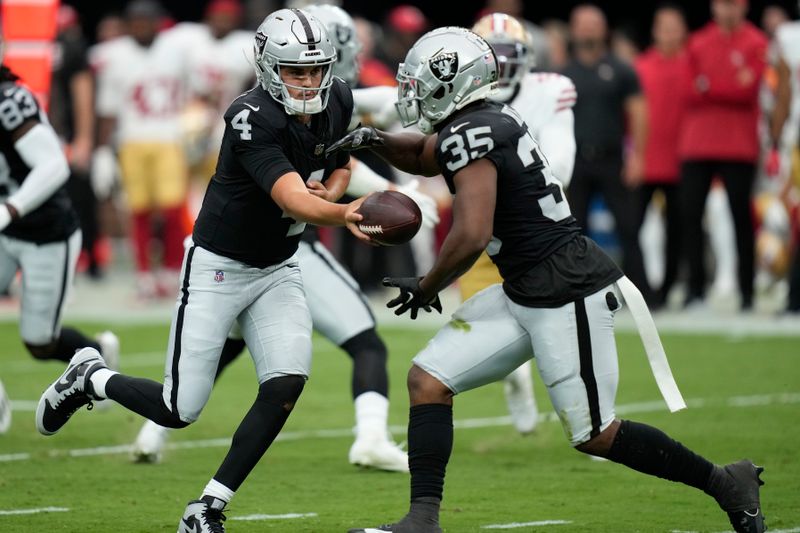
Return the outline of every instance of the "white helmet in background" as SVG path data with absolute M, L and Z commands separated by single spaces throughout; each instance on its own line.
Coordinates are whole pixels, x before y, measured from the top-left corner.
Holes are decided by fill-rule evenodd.
M 361 49 L 361 44 L 357 36 L 355 24 L 351 16 L 341 8 L 330 4 L 309 5 L 303 10 L 313 16 L 324 25 L 330 38 L 337 50 L 337 60 L 333 67 L 333 74 L 345 81 L 351 88 L 355 86 L 358 80 L 359 70 L 357 56 Z
M 283 9 L 270 13 L 257 29 L 255 37 L 254 55 L 256 75 L 261 86 L 277 101 L 283 104 L 287 114 L 314 114 L 323 111 L 326 107 L 333 78 L 332 67 L 336 60 L 336 50 L 331 42 L 323 25 L 313 17 L 298 9 Z M 308 100 L 292 98 L 288 90 L 288 85 L 282 80 L 280 72 L 283 67 L 308 67 L 321 66 L 324 70 L 320 88 L 291 87 L 295 89 L 316 92 L 315 96 Z
M 397 77 L 398 93 L 397 111 L 404 127 L 416 124 L 423 133 L 431 133 L 434 126 L 468 104 L 487 97 L 496 87 L 498 69 L 495 54 L 487 42 L 472 31 L 459 27 L 443 27 L 424 34 L 409 51 L 404 62 L 399 65 Z
M 494 49 L 499 64 L 498 91 L 492 98 L 499 101 L 506 102 L 512 98 L 526 72 L 534 65 L 531 39 L 523 24 L 513 17 L 502 13 L 491 13 L 483 17 L 476 22 L 472 29 L 476 33 L 485 39 Z

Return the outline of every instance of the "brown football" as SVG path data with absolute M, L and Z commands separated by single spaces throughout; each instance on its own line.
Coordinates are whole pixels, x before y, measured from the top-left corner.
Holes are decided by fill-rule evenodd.
M 371 194 L 357 210 L 363 217 L 358 226 L 360 231 L 372 237 L 374 241 L 382 245 L 389 246 L 402 244 L 408 242 L 418 231 L 421 225 L 422 217 L 419 207 L 411 198 L 404 194 L 396 191 L 384 191 Z

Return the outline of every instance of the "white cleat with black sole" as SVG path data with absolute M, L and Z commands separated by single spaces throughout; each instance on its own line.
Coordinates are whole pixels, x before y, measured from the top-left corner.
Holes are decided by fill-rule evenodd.
M 87 390 L 88 384 L 86 378 L 95 370 L 106 367 L 105 362 L 97 350 L 93 348 L 83 348 L 74 355 L 62 375 L 45 390 L 38 403 L 35 418 L 37 430 L 44 435 L 52 435 L 59 431 L 79 408 L 87 404 L 91 410 L 94 398 Z

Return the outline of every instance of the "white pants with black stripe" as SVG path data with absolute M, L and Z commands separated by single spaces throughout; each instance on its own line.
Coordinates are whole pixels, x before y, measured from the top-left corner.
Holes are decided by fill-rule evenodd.
M 300 242 L 297 256 L 300 262 L 303 281 L 314 329 L 338 346 L 365 331 L 375 327 L 374 317 L 358 284 L 346 270 L 319 241 L 312 244 Z
M 374 316 L 357 282 L 324 246 L 319 241 L 312 244 L 300 241 L 296 257 L 300 263 L 303 284 L 314 329 L 335 345 L 340 346 L 357 335 L 376 326 Z M 238 325 L 234 324 L 231 334 L 231 338 L 242 338 Z
M 618 379 L 618 365 L 614 331 L 614 316 L 622 301 L 615 283 L 578 301 L 556 308 L 533 308 L 521 306 L 511 301 L 498 284 L 479 292 L 462 304 L 452 318 L 414 359 L 413 363 L 438 379 L 456 394 L 502 379 L 521 364 L 535 356 L 537 367 L 568 438 L 573 446 L 586 442 L 606 428 L 615 418 L 614 408 Z
M 296 256 L 261 270 L 216 254 L 197 246 L 191 246 L 185 253 L 181 277 L 181 285 L 171 326 L 162 401 L 186 423 L 196 420 L 209 398 L 223 345 L 233 324 L 237 323 L 254 361 L 259 384 L 281 375 L 300 375 L 308 378 L 311 366 L 311 320 L 304 293 L 298 260 Z
M 62 311 L 70 292 L 81 247 L 82 234 L 78 229 L 64 240 L 43 244 L 17 239 L 0 234 L 0 290 L 7 290 L 19 269 L 22 273 L 22 292 L 20 318 L 20 334 L 25 343 L 33 345 L 46 345 L 58 338 L 61 330 Z

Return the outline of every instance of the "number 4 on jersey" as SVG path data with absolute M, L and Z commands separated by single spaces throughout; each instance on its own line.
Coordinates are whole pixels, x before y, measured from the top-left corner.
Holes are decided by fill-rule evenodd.
M 231 121 L 232 128 L 240 132 L 240 138 L 243 140 L 252 140 L 251 130 L 252 132 L 252 125 L 248 122 L 250 111 L 249 109 L 244 109 L 236 114 Z

